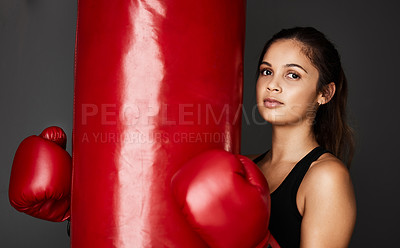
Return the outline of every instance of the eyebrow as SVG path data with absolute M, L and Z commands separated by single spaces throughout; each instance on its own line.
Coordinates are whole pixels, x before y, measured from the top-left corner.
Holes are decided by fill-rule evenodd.
M 287 64 L 284 66 L 289 67 L 297 67 L 301 69 L 307 73 L 308 74 L 307 70 L 306 70 L 301 66 L 297 64 Z
M 262 61 L 261 64 L 264 64 L 271 67 L 273 66 L 269 63 L 265 61 Z
M 292 63 L 290 64 L 286 64 L 285 67 L 297 67 L 301 69 L 307 73 L 308 74 L 307 70 L 306 70 L 301 66 L 297 64 Z M 273 66 L 269 63 L 265 61 L 262 61 L 261 64 L 264 64 L 271 67 Z

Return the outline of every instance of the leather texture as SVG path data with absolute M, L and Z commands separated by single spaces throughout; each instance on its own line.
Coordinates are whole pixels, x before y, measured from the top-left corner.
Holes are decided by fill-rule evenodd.
M 17 210 L 41 219 L 57 222 L 61 222 L 70 218 L 71 179 L 72 177 L 72 161 L 71 157 L 65 149 L 66 140 L 66 136 L 63 130 L 57 127 L 49 127 L 42 132 L 39 136 L 31 136 L 23 140 L 19 146 L 15 154 L 12 167 L 9 186 L 9 200 L 12 206 Z
M 205 150 L 222 149 L 237 154 L 240 150 L 240 138 L 243 73 L 243 55 L 245 31 L 245 12 L 246 2 L 242 0 L 208 0 L 198 1 L 176 0 L 158 1 L 152 0 L 130 1 L 79 0 L 78 7 L 75 66 L 75 85 L 73 151 L 73 173 L 71 217 L 71 246 L 75 248 L 86 247 L 208 247 L 203 240 L 187 222 L 174 200 L 170 186 L 171 178 L 186 161 Z
M 184 165 L 173 178 L 172 185 L 174 195 L 187 220 L 196 232 L 205 240 L 209 247 L 218 248 L 224 248 L 263 247 L 270 242 L 270 236 L 268 229 L 270 210 L 270 195 L 267 182 L 264 176 L 255 164 L 246 157 L 232 154 L 222 150 L 210 150 L 197 156 Z

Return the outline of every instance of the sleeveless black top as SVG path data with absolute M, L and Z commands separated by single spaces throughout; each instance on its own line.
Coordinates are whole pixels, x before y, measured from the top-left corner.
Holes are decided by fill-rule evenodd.
M 298 248 L 300 245 L 300 234 L 302 217 L 297 208 L 296 199 L 297 192 L 300 185 L 312 162 L 318 159 L 320 156 L 328 151 L 321 147 L 316 147 L 298 162 L 275 191 L 271 193 L 271 213 L 269 227 L 271 233 L 280 245 L 283 248 Z M 262 160 L 268 152 L 268 151 L 253 160 L 256 163 Z

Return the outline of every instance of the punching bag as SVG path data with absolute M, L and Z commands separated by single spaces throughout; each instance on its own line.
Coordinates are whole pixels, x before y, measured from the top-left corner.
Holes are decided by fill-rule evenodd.
M 75 56 L 75 80 L 73 146 L 73 169 L 71 211 L 71 248 L 104 247 L 206 247 L 205 243 L 186 222 L 172 195 L 170 187 L 171 179 L 180 166 L 194 156 L 209 149 L 222 149 L 239 154 L 241 119 L 243 56 L 245 29 L 245 0 L 206 0 L 198 1 L 176 0 L 120 0 L 116 1 L 94 0 L 78 0 L 78 11 Z

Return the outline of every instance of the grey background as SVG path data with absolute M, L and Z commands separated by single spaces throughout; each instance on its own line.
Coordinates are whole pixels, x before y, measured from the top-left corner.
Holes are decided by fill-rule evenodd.
M 396 247 L 399 233 L 400 185 L 398 178 L 400 169 L 395 155 L 399 138 L 398 118 L 399 110 L 398 97 L 399 83 L 399 26 L 398 8 L 395 0 L 383 0 L 369 4 L 364 1 L 337 0 L 333 1 L 306 0 L 302 1 L 248 0 L 245 57 L 244 113 L 249 117 L 249 123 L 243 118 L 242 137 L 242 154 L 261 153 L 269 147 L 270 124 L 260 125 L 261 119 L 255 110 L 255 73 L 258 57 L 265 41 L 274 33 L 285 27 L 300 26 L 314 26 L 326 34 L 336 45 L 342 56 L 343 64 L 349 80 L 349 104 L 350 120 L 357 134 L 357 150 L 351 170 L 358 206 L 358 219 L 350 247 Z M 73 72 L 76 12 L 76 1 L 58 0 L 0 0 L 0 105 L 2 138 L 0 144 L 0 247 L 69 247 L 69 240 L 66 234 L 66 224 L 43 221 L 18 212 L 9 205 L 7 193 L 12 160 L 19 143 L 27 136 L 39 133 L 45 126 L 56 125 L 62 126 L 70 138 L 72 133 L 73 101 Z M 67 151 L 71 152 L 71 144 L 69 139 Z

